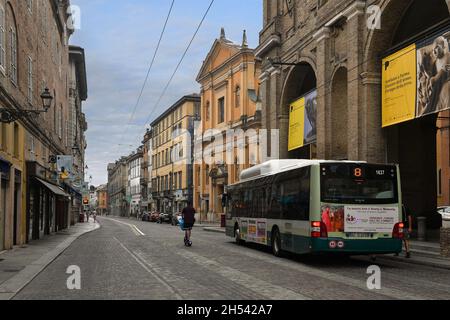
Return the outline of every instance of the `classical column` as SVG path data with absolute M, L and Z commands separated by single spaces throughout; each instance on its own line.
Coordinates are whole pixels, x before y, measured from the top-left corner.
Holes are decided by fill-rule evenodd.
M 364 42 L 363 31 L 366 26 L 365 15 L 365 3 L 357 0 L 344 14 L 347 18 L 347 35 L 348 39 L 347 46 L 348 88 L 348 122 L 347 126 L 348 130 L 348 156 L 349 160 L 364 160 L 361 150 L 366 143 L 362 128 L 365 126 L 367 112 L 366 107 L 362 102 L 363 89 L 362 80 L 360 76 L 363 69 L 363 51 Z
M 363 97 L 361 106 L 364 113 L 361 131 L 361 139 L 362 143 L 361 152 L 361 159 L 370 162 L 379 163 L 383 163 L 387 161 L 387 153 L 385 139 L 382 131 L 381 124 L 381 74 L 377 73 L 365 72 L 361 74 L 362 82 L 362 91 Z
M 327 138 L 327 132 L 331 131 L 328 127 L 329 120 L 326 114 L 329 109 L 328 104 L 328 85 L 330 81 L 330 69 L 331 67 L 329 62 L 330 52 L 330 28 L 324 27 L 317 31 L 313 36 L 317 43 L 317 72 L 316 76 L 317 82 L 317 157 L 320 159 L 326 159 L 329 153 L 327 146 L 330 142 Z

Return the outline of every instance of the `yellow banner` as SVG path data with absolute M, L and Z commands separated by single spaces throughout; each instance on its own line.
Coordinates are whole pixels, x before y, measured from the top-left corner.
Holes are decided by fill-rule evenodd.
M 382 60 L 382 126 L 386 127 L 406 121 L 414 119 L 416 115 L 417 72 L 416 53 L 416 45 L 414 44 Z
M 292 103 L 290 107 L 289 135 L 288 150 L 291 151 L 299 148 L 304 146 L 304 139 L 305 117 L 305 99 L 304 97 Z

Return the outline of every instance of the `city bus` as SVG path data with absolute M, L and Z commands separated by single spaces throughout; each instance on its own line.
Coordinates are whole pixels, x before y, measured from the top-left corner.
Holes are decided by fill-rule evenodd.
M 239 183 L 227 187 L 226 198 L 227 207 L 226 222 L 226 235 L 234 238 L 237 243 L 253 242 L 271 247 L 274 255 L 279 256 L 284 252 L 299 254 L 334 253 L 357 255 L 364 255 L 400 253 L 402 249 L 403 229 L 400 172 L 398 165 L 371 164 L 363 162 L 307 160 L 273 160 L 242 171 Z

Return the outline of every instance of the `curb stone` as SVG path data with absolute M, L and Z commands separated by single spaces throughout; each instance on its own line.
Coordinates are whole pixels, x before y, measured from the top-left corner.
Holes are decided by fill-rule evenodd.
M 423 260 L 415 259 L 406 259 L 395 257 L 388 256 L 384 256 L 382 257 L 378 257 L 378 258 L 396 262 L 419 265 L 428 266 L 443 269 L 450 270 L 450 259 L 446 264 L 445 262 L 441 263 Z
M 210 232 L 221 233 L 225 234 L 226 232 L 225 228 L 220 228 L 208 227 L 204 227 L 203 230 L 207 232 Z

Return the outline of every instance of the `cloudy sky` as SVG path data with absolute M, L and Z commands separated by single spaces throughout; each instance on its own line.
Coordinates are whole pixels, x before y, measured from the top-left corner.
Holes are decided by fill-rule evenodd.
M 86 52 L 89 97 L 83 107 L 87 116 L 89 129 L 87 133 L 88 148 L 87 155 L 88 174 L 92 176 L 92 184 L 97 185 L 107 182 L 106 165 L 136 149 L 139 145 L 148 124 L 144 121 L 150 117 L 150 122 L 184 95 L 199 91 L 199 86 L 195 81 L 196 76 L 215 39 L 219 36 L 221 27 L 225 28 L 227 38 L 240 44 L 242 32 L 246 28 L 250 47 L 256 47 L 258 43 L 258 34 L 262 27 L 262 0 L 216 0 L 184 61 L 167 92 L 157 107 L 156 103 L 195 31 L 211 0 L 176 0 L 160 49 L 135 116 L 130 125 L 127 125 L 134 109 L 172 0 L 72 0 L 72 4 L 78 6 L 81 11 L 81 27 L 71 39 L 71 44 L 82 46 Z

